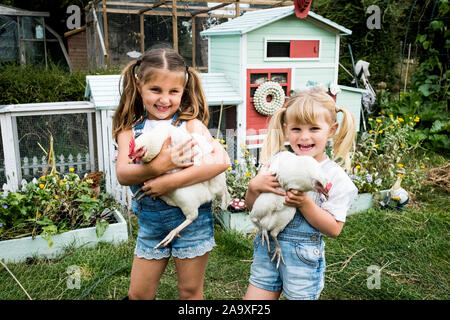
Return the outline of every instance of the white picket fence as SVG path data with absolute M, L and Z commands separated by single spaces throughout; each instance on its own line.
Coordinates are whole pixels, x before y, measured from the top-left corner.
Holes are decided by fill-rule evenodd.
M 71 153 L 66 157 L 63 155 L 56 156 L 57 161 L 55 161 L 56 170 L 60 173 L 64 173 L 69 172 L 69 168 L 74 168 L 76 172 L 90 172 L 91 168 L 90 155 L 87 153 L 83 155 L 79 153 L 74 157 Z M 45 155 L 39 158 L 35 156 L 31 158 L 26 157 L 22 158 L 22 166 L 23 176 L 31 176 L 35 177 L 46 169 L 48 161 Z

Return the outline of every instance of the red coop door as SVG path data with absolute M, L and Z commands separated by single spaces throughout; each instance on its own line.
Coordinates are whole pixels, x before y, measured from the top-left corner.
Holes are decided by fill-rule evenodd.
M 247 130 L 247 135 L 254 135 L 263 134 L 267 128 L 270 118 L 257 112 L 253 104 L 253 99 L 256 89 L 263 83 L 269 81 L 279 82 L 284 91 L 286 96 L 288 96 L 291 88 L 291 69 L 247 69 L 247 110 L 246 114 Z

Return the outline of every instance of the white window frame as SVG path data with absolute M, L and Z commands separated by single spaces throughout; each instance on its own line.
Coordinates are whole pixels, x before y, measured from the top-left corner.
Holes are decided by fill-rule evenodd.
M 279 61 L 319 61 L 321 57 L 322 51 L 322 38 L 318 37 L 307 37 L 301 36 L 303 37 L 264 37 L 264 58 L 263 60 L 268 62 Z M 312 40 L 319 41 L 319 54 L 317 58 L 299 58 L 279 57 L 267 57 L 267 43 L 270 42 L 289 42 L 293 40 L 295 41 L 298 40 Z

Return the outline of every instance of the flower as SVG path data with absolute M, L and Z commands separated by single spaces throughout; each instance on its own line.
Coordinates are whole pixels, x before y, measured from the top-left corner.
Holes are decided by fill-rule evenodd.
M 4 204 L 3 203 L 3 208 L 6 209 L 8 208 L 8 205 Z
M 383 133 L 383 130 L 379 130 L 378 133 L 381 134 Z
M 423 169 L 426 167 L 423 165 L 421 165 L 420 168 Z
M 417 115 L 414 120 L 415 122 L 419 122 L 420 120 L 420 119 Z
M 56 195 L 53 197 L 57 200 L 60 198 L 58 197 L 60 196 Z
M 75 169 L 73 168 L 69 168 L 70 173 L 71 172 L 74 172 Z
M 357 166 L 354 168 L 359 169 L 362 167 L 360 165 L 355 165 Z
M 44 184 L 39 184 L 39 186 L 42 190 L 45 186 Z
M 372 181 L 372 176 L 373 178 L 372 174 L 367 174 L 366 177 L 367 182 L 371 183 Z
M 380 186 L 382 182 L 382 180 L 381 179 L 377 179 L 373 182 L 378 186 Z
M 378 123 L 381 123 L 383 121 L 379 119 L 376 119 L 377 124 Z
M 0 228 L 3 227 L 3 223 L 0 222 Z
M 401 168 L 405 166 L 404 165 L 400 163 L 398 163 L 397 166 Z
M 369 130 L 369 134 L 372 134 L 373 132 L 373 130 Z
M 250 173 L 248 172 L 246 172 L 245 175 L 246 177 L 250 177 Z
M 404 119 L 402 118 L 398 118 L 399 122 L 404 122 Z
M 404 147 L 406 145 L 403 143 L 401 143 L 401 147 Z
M 232 169 L 232 167 L 230 167 L 226 170 L 231 171 Z
M 245 153 L 247 156 L 249 153 L 249 151 L 246 150 Z
M 234 163 L 237 164 L 238 162 L 237 158 L 236 160 L 235 158 Z

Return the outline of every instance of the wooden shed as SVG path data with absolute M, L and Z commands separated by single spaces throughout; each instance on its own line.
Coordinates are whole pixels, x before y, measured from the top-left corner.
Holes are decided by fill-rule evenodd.
M 260 85 L 268 81 L 278 82 L 284 92 L 285 96 L 289 96 L 292 90 L 304 87 L 311 82 L 318 83 L 328 88 L 338 86 L 341 92 L 337 96 L 337 105 L 351 110 L 359 124 L 362 94 L 365 90 L 338 85 L 339 55 L 340 37 L 350 35 L 352 31 L 332 21 L 310 11 L 304 19 L 297 18 L 293 6 L 282 7 L 248 12 L 241 16 L 201 32 L 202 36 L 208 37 L 208 62 L 209 72 L 225 74 L 233 87 L 243 99 L 243 103 L 237 107 L 236 112 L 238 142 L 247 144 L 249 148 L 260 148 L 265 135 L 270 116 L 259 113 L 254 107 L 254 96 L 257 89 Z

